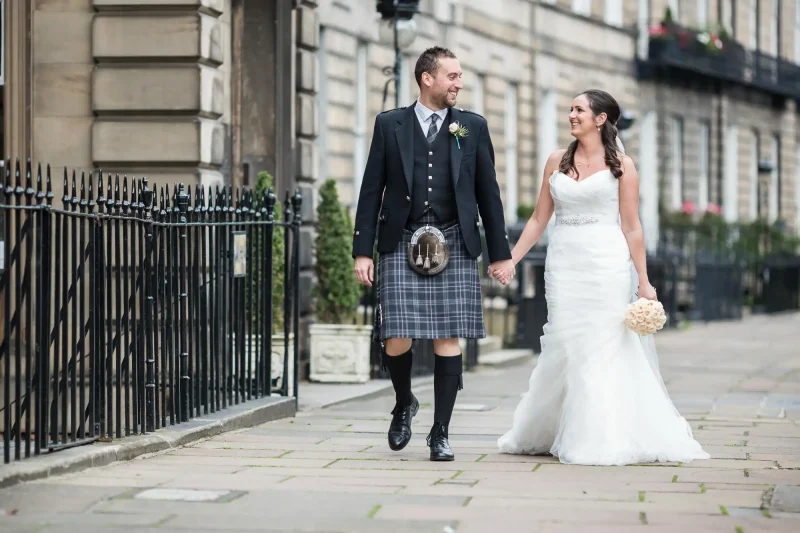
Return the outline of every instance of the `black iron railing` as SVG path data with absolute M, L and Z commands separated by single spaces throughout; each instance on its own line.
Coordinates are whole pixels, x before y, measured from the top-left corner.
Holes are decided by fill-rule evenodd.
M 149 432 L 273 393 L 297 396 L 299 241 L 301 196 L 286 194 L 283 221 L 274 220 L 276 198 L 271 190 L 257 198 L 246 189 L 165 186 L 158 190 L 145 179 L 127 179 L 96 172 L 70 176 L 64 171 L 64 195 L 55 206 L 50 166 L 33 174 L 30 161 L 22 169 L 18 160 L 14 170 L 6 163 L 4 187 L 0 188 L 0 212 L 4 233 L 0 281 L 2 320 L 0 355 L 0 414 L 4 462 L 80 444 Z M 286 243 L 283 267 L 285 293 L 278 295 L 273 292 L 273 236 L 282 229 Z M 273 331 L 273 301 L 282 296 L 283 331 Z
M 648 77 L 666 69 L 676 70 L 683 79 L 693 75 L 757 88 L 773 95 L 789 98 L 800 99 L 800 65 L 759 51 L 748 50 L 735 40 L 727 39 L 722 41 L 712 36 L 710 42 L 704 43 L 698 37 L 709 39 L 708 35 L 670 23 L 662 25 L 660 34 L 650 37 L 647 61 L 642 64 L 641 75 Z M 721 48 L 715 47 L 716 42 Z

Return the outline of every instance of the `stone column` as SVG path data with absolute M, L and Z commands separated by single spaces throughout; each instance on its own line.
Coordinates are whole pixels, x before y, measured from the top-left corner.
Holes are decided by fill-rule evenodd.
M 92 83 L 92 105 L 97 118 L 92 131 L 92 159 L 95 165 L 111 172 L 146 175 L 157 184 L 198 183 L 210 185 L 225 181 L 230 169 L 228 124 L 230 115 L 229 92 L 226 88 L 230 61 L 230 0 L 161 0 L 157 10 L 151 4 L 128 0 L 92 0 L 97 13 L 92 31 L 93 55 L 97 64 Z

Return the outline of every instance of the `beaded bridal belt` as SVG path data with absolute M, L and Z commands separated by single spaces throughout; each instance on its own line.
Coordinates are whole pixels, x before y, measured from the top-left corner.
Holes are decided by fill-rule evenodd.
M 606 224 L 616 224 L 618 221 L 618 217 L 611 217 L 607 215 L 603 216 L 597 215 L 583 214 L 579 215 L 556 215 L 556 225 L 582 226 L 582 225 L 603 223 Z

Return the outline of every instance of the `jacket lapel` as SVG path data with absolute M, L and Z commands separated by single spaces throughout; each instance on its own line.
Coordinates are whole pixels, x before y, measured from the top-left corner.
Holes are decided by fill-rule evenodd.
M 414 128 L 416 121 L 416 115 L 414 105 L 408 107 L 406 112 L 399 121 L 399 125 L 395 131 L 399 149 L 401 156 L 403 170 L 409 193 L 410 194 L 412 190 L 413 179 L 414 135 Z
M 463 145 L 460 150 L 458 144 L 455 138 L 451 139 L 452 135 L 449 131 L 449 125 L 455 122 L 459 122 L 459 124 L 463 126 L 461 112 L 454 108 L 450 108 L 449 115 L 449 119 L 447 122 L 447 127 L 439 134 L 444 134 L 448 136 L 448 140 L 450 147 L 451 175 L 454 188 L 457 185 L 460 174 L 460 170 L 463 153 Z M 464 139 L 459 139 L 460 144 L 464 144 Z

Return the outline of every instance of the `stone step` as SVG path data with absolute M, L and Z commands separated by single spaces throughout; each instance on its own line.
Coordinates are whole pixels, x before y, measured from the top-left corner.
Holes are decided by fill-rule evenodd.
M 480 351 L 478 361 L 479 365 L 495 367 L 504 367 L 529 362 L 534 356 L 533 350 L 528 349 L 504 349 L 489 352 Z

